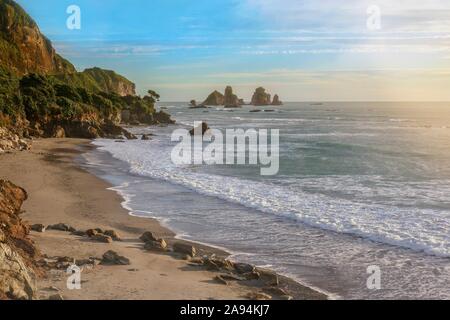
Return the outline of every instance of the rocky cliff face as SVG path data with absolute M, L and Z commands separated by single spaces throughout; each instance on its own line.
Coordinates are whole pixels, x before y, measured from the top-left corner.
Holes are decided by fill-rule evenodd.
M 30 148 L 30 142 L 26 140 L 19 137 L 18 135 L 13 133 L 9 130 L 5 128 L 0 127 L 0 154 L 4 152 L 6 152 L 14 150 L 21 150 L 19 151 L 31 149 Z
M 0 180 L 0 299 L 35 299 L 36 295 L 35 278 L 40 272 L 35 263 L 36 259 L 39 255 L 32 241 L 28 238 L 29 230 L 29 226 L 22 221 L 19 216 L 22 204 L 27 198 L 27 193 L 21 188 L 8 181 Z
M 251 104 L 255 106 L 263 106 L 270 105 L 271 103 L 271 95 L 265 92 L 267 91 L 262 87 L 260 87 L 255 90 L 255 91 L 252 98 Z
M 203 105 L 217 106 L 224 105 L 224 95 L 219 92 L 216 90 L 208 96 L 206 100 L 203 103 Z
M 61 73 L 72 73 L 76 71 L 72 64 L 57 54 L 52 46 L 51 42 L 46 37 L 42 35 L 37 25 L 33 20 L 21 7 L 11 0 L 0 0 L 0 68 L 8 70 L 14 74 L 19 75 L 23 75 L 29 73 L 52 74 Z

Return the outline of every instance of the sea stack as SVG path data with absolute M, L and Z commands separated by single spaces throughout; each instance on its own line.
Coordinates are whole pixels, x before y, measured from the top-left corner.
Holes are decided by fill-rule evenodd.
M 283 102 L 280 100 L 278 95 L 276 94 L 275 93 L 272 103 L 272 105 L 277 106 L 283 105 Z
M 265 92 L 267 91 L 262 87 L 260 87 L 255 90 L 255 91 L 252 98 L 251 104 L 255 106 L 263 106 L 270 105 L 271 103 L 271 95 Z
M 238 95 L 233 94 L 233 90 L 231 86 L 228 86 L 225 88 L 224 103 L 225 108 L 236 108 L 241 107 L 240 99 L 236 96 Z
M 224 95 L 218 91 L 216 90 L 208 96 L 206 100 L 201 104 L 205 105 L 216 106 L 224 105 Z

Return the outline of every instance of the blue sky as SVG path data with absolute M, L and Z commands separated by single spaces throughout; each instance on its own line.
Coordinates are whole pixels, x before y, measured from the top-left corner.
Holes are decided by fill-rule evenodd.
M 195 1 L 181 0 L 18 0 L 21 4 L 39 24 L 41 31 L 51 39 L 58 52 L 73 62 L 79 70 L 93 66 L 116 70 L 136 83 L 140 94 L 151 88 L 161 93 L 163 101 L 203 100 L 211 90 L 222 90 L 227 85 L 232 85 L 239 96 L 248 100 L 256 86 L 265 86 L 272 94 L 278 93 L 284 101 L 369 100 L 450 100 L 450 2 L 446 0 L 400 0 L 396 1 L 332 0 L 315 1 L 311 0 L 199 0 Z M 81 30 L 70 30 L 65 26 L 68 15 L 65 11 L 70 4 L 81 8 Z M 368 8 L 375 4 L 380 11 L 380 30 L 372 30 L 367 28 Z

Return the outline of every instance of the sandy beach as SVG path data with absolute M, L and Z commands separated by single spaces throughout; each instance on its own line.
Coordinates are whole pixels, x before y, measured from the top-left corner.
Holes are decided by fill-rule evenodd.
M 82 269 L 82 290 L 68 290 L 66 286 L 66 275 L 64 271 L 51 270 L 46 277 L 38 280 L 39 295 L 43 300 L 57 291 L 66 299 L 247 299 L 252 292 L 264 292 L 262 284 L 256 281 L 230 281 L 226 286 L 214 279 L 220 273 L 207 270 L 203 267 L 196 266 L 172 253 L 156 253 L 143 250 L 143 242 L 138 239 L 146 231 L 150 231 L 158 237 L 164 238 L 170 244 L 175 243 L 174 233 L 160 225 L 156 220 L 133 217 L 121 206 L 122 199 L 116 192 L 109 190 L 110 185 L 77 166 L 74 160 L 76 156 L 92 147 L 89 140 L 75 139 L 43 139 L 34 141 L 31 151 L 14 152 L 0 155 L 0 177 L 11 181 L 27 190 L 29 198 L 24 204 L 22 218 L 33 224 L 49 225 L 59 223 L 65 223 L 79 230 L 96 228 L 117 230 L 123 240 L 108 244 L 96 242 L 86 237 L 77 236 L 67 232 L 48 230 L 43 233 L 32 232 L 31 236 L 42 253 L 50 257 L 65 256 L 81 259 L 92 257 L 100 257 L 108 250 L 112 250 L 130 259 L 131 264 L 123 266 L 98 266 Z M 287 291 L 294 299 L 326 299 L 324 295 L 280 275 L 280 287 Z M 226 257 L 228 253 L 212 248 L 195 244 L 200 255 L 213 253 Z

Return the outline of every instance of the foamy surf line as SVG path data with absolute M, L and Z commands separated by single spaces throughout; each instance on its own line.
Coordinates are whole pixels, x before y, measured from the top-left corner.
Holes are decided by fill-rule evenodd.
M 175 167 L 171 162 L 168 153 L 167 146 L 161 141 L 156 141 L 153 145 L 155 149 L 146 145 L 144 150 L 138 141 L 120 145 L 104 140 L 98 140 L 94 143 L 102 150 L 107 151 L 115 158 L 128 163 L 132 174 L 159 179 L 182 186 L 201 194 L 211 196 L 263 212 L 288 218 L 313 227 L 340 233 L 354 235 L 373 241 L 406 248 L 413 250 L 443 257 L 450 257 L 450 237 L 446 232 L 450 227 L 445 219 L 440 216 L 441 212 L 430 209 L 425 210 L 409 209 L 376 205 L 368 205 L 341 199 L 337 200 L 320 194 L 310 194 L 292 190 L 275 185 L 229 177 L 225 186 L 221 177 L 193 172 L 186 168 Z M 263 190 L 271 190 L 271 195 L 267 195 Z M 423 225 L 430 226 L 431 230 L 425 230 Z M 432 224 L 431 221 L 440 221 L 439 225 Z
M 245 252 L 235 251 L 223 246 L 206 242 L 199 241 L 195 239 L 189 234 L 175 227 L 170 223 L 170 219 L 168 219 L 154 215 L 154 212 L 133 209 L 130 204 L 135 195 L 125 190 L 133 183 L 126 182 L 119 185 L 108 188 L 108 189 L 117 193 L 123 200 L 120 205 L 126 210 L 127 210 L 129 215 L 140 218 L 157 220 L 162 226 L 172 231 L 176 234 L 174 238 L 205 246 L 223 251 L 229 254 L 229 258 L 231 261 L 238 262 L 240 257 L 245 256 L 257 256 L 257 254 Z M 262 268 L 268 268 L 276 272 L 280 275 L 291 279 L 301 285 L 323 294 L 330 300 L 336 300 L 341 299 L 341 296 L 329 292 L 311 284 L 295 275 L 280 270 L 277 266 L 271 265 L 257 265 L 255 266 Z M 89 162 L 89 158 L 85 158 L 85 161 Z M 97 166 L 102 163 L 96 162 Z

